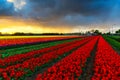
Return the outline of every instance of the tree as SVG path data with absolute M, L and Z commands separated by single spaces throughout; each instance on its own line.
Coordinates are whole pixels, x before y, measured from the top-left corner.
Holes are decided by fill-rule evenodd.
M 102 34 L 99 30 L 95 30 L 94 33 L 95 34 L 97 35 Z
M 21 32 L 17 32 L 12 35 L 17 35 L 17 36 L 21 35 L 25 35 L 26 34 Z
M 116 34 L 120 34 L 120 29 L 116 31 Z
M 112 32 L 109 32 L 105 34 L 109 35 L 112 34 L 110 33 Z
M 1 31 L 0 34 L 1 35 L 2 35 Z
M 94 33 L 95 31 L 96 30 L 91 30 L 91 33 Z

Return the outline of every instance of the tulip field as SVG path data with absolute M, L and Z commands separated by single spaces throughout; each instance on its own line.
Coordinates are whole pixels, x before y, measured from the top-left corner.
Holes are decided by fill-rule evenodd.
M 118 37 L 103 36 L 99 35 L 100 36 L 62 36 L 42 37 L 23 37 L 13 38 L 15 37 L 9 38 L 0 38 L 0 80 L 120 80 L 120 52 L 119 54 L 120 46 L 120 41 Z M 111 40 L 116 40 L 114 41 Z

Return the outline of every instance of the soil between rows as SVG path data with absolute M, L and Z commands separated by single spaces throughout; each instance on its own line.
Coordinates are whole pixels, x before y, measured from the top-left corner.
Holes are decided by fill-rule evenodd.
M 100 39 L 98 39 L 92 51 L 91 50 L 91 55 L 87 60 L 86 64 L 83 69 L 83 71 L 80 77 L 79 76 L 79 80 L 91 80 L 91 79 L 93 75 L 94 71 L 93 72 L 95 58 L 95 54 L 97 50 L 98 40 Z
M 36 71 L 32 76 L 24 78 L 26 79 L 24 80 L 35 80 L 38 74 L 41 73 L 45 72 L 49 67 L 51 67 L 62 59 L 69 55 L 74 51 L 81 47 L 82 46 L 83 46 L 89 42 L 88 40 L 87 42 L 86 42 L 79 46 L 75 48 L 69 52 L 65 54 L 62 55 L 56 59 L 42 66 L 41 66 L 40 70 Z

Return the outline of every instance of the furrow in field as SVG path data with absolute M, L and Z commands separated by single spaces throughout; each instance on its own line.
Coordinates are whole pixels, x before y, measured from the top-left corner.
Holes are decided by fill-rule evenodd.
M 99 37 L 97 41 L 98 42 L 96 42 L 94 47 L 90 54 L 90 56 L 88 57 L 84 67 L 82 69 L 83 71 L 80 77 L 79 76 L 79 80 L 91 80 L 91 76 L 92 77 L 94 72 L 93 69 L 94 62 L 95 56 L 96 50 L 97 52 L 97 48 Z
M 88 41 L 83 43 L 82 41 L 82 44 L 78 44 L 80 45 L 76 47 L 71 50 L 68 50 L 70 51 L 62 55 L 48 63 L 36 68 L 34 73 L 32 73 L 32 76 L 31 76 L 27 75 L 29 76 L 24 79 L 29 80 L 34 80 L 36 77 L 38 73 L 42 73 L 48 69 L 48 68 L 52 66 L 58 62 L 62 59 L 71 54 L 72 54 L 72 52 L 83 46 L 89 42 L 90 41 L 92 40 L 90 40 Z M 30 73 L 30 75 L 31 75 L 31 74 Z
M 73 52 L 73 53 L 68 56 L 64 58 L 60 61 L 51 67 L 46 70 L 46 71 L 41 74 L 38 75 L 36 80 L 48 80 L 46 79 L 53 80 L 72 80 L 79 79 L 77 78 L 81 75 L 82 71 L 82 67 L 84 66 L 87 59 L 89 57 L 92 50 L 93 49 L 98 38 L 97 36 L 96 38 L 95 38 L 91 41 L 86 44 Z M 30 79 L 33 80 L 35 79 Z
M 51 52 L 49 52 L 41 56 L 39 56 L 35 58 L 34 57 L 29 59 L 30 60 L 25 60 L 24 62 L 16 64 L 16 65 L 9 66 L 6 68 L 0 71 L 3 71 L 0 73 L 5 72 L 10 76 L 13 76 L 18 78 L 19 77 L 26 73 L 27 73 L 28 68 L 29 69 L 34 71 L 34 69 L 38 66 L 40 66 L 53 60 L 57 58 L 57 57 L 70 51 L 74 48 L 81 45 L 86 42 L 92 39 L 92 36 L 91 38 L 82 40 L 81 41 L 77 41 L 70 45 L 66 46 L 63 47 L 58 49 Z M 11 73 L 17 73 L 15 74 L 20 73 L 22 74 L 20 75 L 16 75 Z M 24 72 L 25 69 L 25 73 Z M 3 75 L 2 73 L 1 75 Z
M 120 36 L 107 36 L 109 37 L 119 42 L 120 42 Z
M 73 41 L 83 39 L 81 38 L 76 38 L 78 39 L 74 39 L 59 41 L 51 42 L 40 44 L 27 46 L 18 48 L 8 49 L 4 50 L 0 50 L 1 58 L 4 58 L 18 54 L 22 54 L 35 50 L 39 50 L 40 49 L 49 47 L 57 45 L 64 43 L 71 42 Z
M 102 36 L 101 36 L 99 40 L 96 54 L 95 58 L 94 69 L 94 73 L 91 80 L 120 80 L 120 58 L 119 54 L 115 51 L 113 49 L 104 39 Z
M 117 41 L 107 36 L 104 36 L 104 38 L 105 38 L 108 43 L 109 41 L 109 43 L 120 55 L 120 42 Z
M 8 40 L 10 39 L 1 40 L 0 38 L 0 50 L 10 49 L 13 48 L 17 48 L 23 46 L 27 46 L 31 45 L 44 43 L 56 41 L 65 40 L 72 39 L 79 38 L 81 37 L 55 37 L 51 38 L 27 38 L 13 39 Z
M 24 61 L 32 58 L 41 56 L 49 52 L 52 52 L 58 49 L 65 47 L 69 45 L 71 45 L 75 43 L 80 41 L 81 40 L 76 40 L 74 41 L 62 44 L 56 45 L 57 46 L 53 46 L 46 48 L 45 48 L 38 50 L 33 51 L 25 53 L 26 54 L 19 54 L 12 56 L 10 56 L 6 58 L 0 60 L 0 67 L 4 67 L 12 65 L 23 62 Z

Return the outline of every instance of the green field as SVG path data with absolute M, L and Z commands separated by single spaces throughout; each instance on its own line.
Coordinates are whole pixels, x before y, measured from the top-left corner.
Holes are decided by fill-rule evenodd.
M 33 45 L 20 47 L 18 48 L 14 48 L 2 50 L 0 50 L 1 58 L 3 58 L 11 56 L 18 54 L 23 54 L 27 52 L 33 51 L 34 50 L 38 50 L 44 48 L 50 47 L 53 46 L 64 43 L 71 42 L 75 40 L 81 40 L 79 39 L 71 39 L 69 40 L 57 41 L 45 43 Z
M 120 42 L 120 36 L 108 36 L 111 38 L 119 42 Z
M 113 48 L 119 53 L 120 53 L 120 36 L 104 36 L 104 37 L 108 42 L 109 43 L 110 43 Z
M 82 37 L 70 38 L 70 36 L 69 35 L 68 39 L 62 40 L 56 40 L 44 42 L 42 42 L 34 44 L 30 43 L 32 44 L 15 45 L 5 46 L 0 48 L 0 80 L 37 80 L 37 78 L 38 76 L 39 78 L 39 74 L 42 75 L 38 80 L 41 80 L 42 77 L 43 77 L 43 79 L 42 80 L 45 80 L 45 79 L 44 78 L 48 77 L 46 80 L 59 80 L 60 79 L 58 78 L 56 79 L 57 76 L 63 76 L 60 80 L 75 80 L 73 79 L 82 80 L 89 80 L 93 79 L 91 77 L 97 76 L 92 74 L 96 74 L 95 71 L 96 70 L 98 71 L 97 74 L 103 75 L 112 75 L 111 72 L 116 72 L 115 76 L 117 79 L 119 75 L 118 74 L 119 72 L 118 67 L 120 66 L 119 63 L 119 53 L 116 52 L 120 52 L 120 47 L 119 36 L 102 36 L 98 35 L 100 36 L 92 36 Z M 64 75 L 66 75 L 67 73 L 69 78 L 70 76 L 70 79 L 64 78 Z M 48 74 L 55 76 L 53 75 L 57 75 L 53 79 L 49 79 L 52 77 Z M 101 76 L 98 75 L 99 79 L 100 80 L 102 79 Z M 13 37 L 10 37 L 6 39 L 11 39 Z M 28 38 L 30 36 L 25 36 L 24 37 Z M 19 38 L 22 38 L 23 36 L 19 36 Z M 104 67 L 107 65 L 109 67 Z M 94 67 L 98 67 L 98 69 L 97 69 Z M 5 39 L 6 38 L 3 38 L 1 39 Z M 0 41 L 5 41 L 3 40 L 2 40 Z M 14 35 L 13 38 L 15 37 Z M 47 36 L 43 37 L 44 38 Z M 30 40 L 29 38 L 28 41 Z

